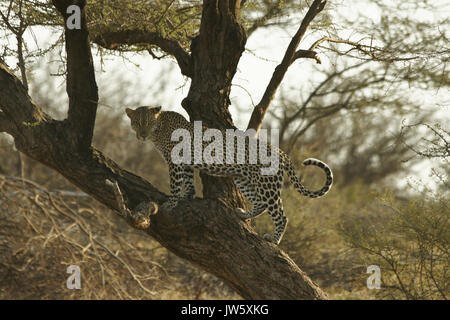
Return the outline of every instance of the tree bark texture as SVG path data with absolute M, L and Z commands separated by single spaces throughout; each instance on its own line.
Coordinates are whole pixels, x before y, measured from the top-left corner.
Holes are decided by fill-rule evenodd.
M 245 30 L 239 23 L 239 1 L 228 1 L 204 0 L 202 18 L 199 35 L 191 42 L 191 60 L 193 72 L 191 85 L 187 97 L 182 101 L 182 105 L 189 115 L 191 121 L 200 120 L 208 127 L 222 129 L 235 128 L 228 108 L 230 104 L 229 98 L 232 80 L 235 74 L 239 60 L 245 48 L 246 38 Z M 242 207 L 244 203 L 242 198 L 229 178 L 218 178 L 201 174 L 203 186 L 203 198 L 220 198 L 231 203 L 234 207 Z

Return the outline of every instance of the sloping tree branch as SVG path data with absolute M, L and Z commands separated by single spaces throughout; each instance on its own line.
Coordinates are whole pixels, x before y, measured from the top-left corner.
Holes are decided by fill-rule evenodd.
M 302 58 L 308 58 L 316 60 L 317 63 L 322 63 L 315 50 L 325 42 L 341 44 L 349 46 L 348 50 L 342 52 L 332 47 L 327 49 L 342 55 L 353 57 L 350 52 L 357 51 L 362 56 L 354 57 L 362 60 L 369 61 L 389 62 L 417 60 L 421 58 L 421 54 L 411 55 L 405 55 L 401 50 L 379 47 L 372 44 L 371 40 L 369 44 L 364 44 L 363 39 L 357 42 L 343 39 L 328 37 L 323 37 L 312 44 L 308 50 L 300 49 L 295 51 L 299 43 L 310 23 L 314 18 L 323 8 L 325 1 L 314 1 L 304 18 L 300 27 L 295 35 L 292 39 L 282 61 L 276 68 L 260 102 L 256 106 L 253 111 L 248 125 L 248 129 L 252 128 L 258 130 L 261 126 L 262 122 L 272 100 L 289 66 L 296 60 Z
M 295 59 L 296 50 L 308 27 L 314 18 L 324 9 L 326 2 L 325 0 L 315 0 L 310 7 L 305 16 L 299 28 L 293 37 L 286 51 L 281 63 L 276 67 L 271 79 L 259 103 L 255 107 L 250 118 L 247 129 L 254 129 L 258 132 L 261 127 L 263 119 L 275 94 L 283 79 L 289 67 Z

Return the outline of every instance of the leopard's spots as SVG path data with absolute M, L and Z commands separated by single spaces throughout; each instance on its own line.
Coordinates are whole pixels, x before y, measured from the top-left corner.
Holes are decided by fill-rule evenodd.
M 249 139 L 246 139 L 244 154 L 244 163 L 226 163 L 225 158 L 223 164 L 217 164 L 195 163 L 193 159 L 200 158 L 203 150 L 209 142 L 203 142 L 202 148 L 195 148 L 192 143 L 190 153 L 192 164 L 173 164 L 171 157 L 171 152 L 176 143 L 171 138 L 175 129 L 185 129 L 194 137 L 194 125 L 186 120 L 183 116 L 175 112 L 161 111 L 161 108 L 141 107 L 135 110 L 127 109 L 127 114 L 130 118 L 132 127 L 138 139 L 143 140 L 150 139 L 169 164 L 170 189 L 172 194 L 168 202 L 163 205 L 164 209 L 169 210 L 176 207 L 180 199 L 191 199 L 195 196 L 194 179 L 194 168 L 210 175 L 232 177 L 236 186 L 240 191 L 252 204 L 252 208 L 247 212 L 242 209 L 235 210 L 241 219 L 253 218 L 265 211 L 270 215 L 275 225 L 275 231 L 273 235 L 265 235 L 264 238 L 277 244 L 281 241 L 288 221 L 284 214 L 281 196 L 281 191 L 284 173 L 288 174 L 290 181 L 300 194 L 313 198 L 324 196 L 329 190 L 333 181 L 333 176 L 331 170 L 326 164 L 319 160 L 311 158 L 304 161 L 303 165 L 313 165 L 322 169 L 326 175 L 326 183 L 319 191 L 309 191 L 301 183 L 296 174 L 290 159 L 283 151 L 279 150 L 279 166 L 277 171 L 271 172 L 271 175 L 261 175 L 261 167 L 267 168 L 267 164 L 255 163 L 250 163 Z M 237 148 L 235 144 L 233 159 L 237 159 Z M 267 155 L 272 154 L 271 146 L 268 146 Z M 226 155 L 225 144 L 221 154 Z M 224 142 L 226 138 L 226 133 L 222 132 Z

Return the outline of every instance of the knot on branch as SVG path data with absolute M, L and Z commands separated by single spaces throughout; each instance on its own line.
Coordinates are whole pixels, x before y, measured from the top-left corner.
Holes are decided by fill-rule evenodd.
M 153 202 L 144 201 L 138 204 L 134 210 L 130 210 L 126 205 L 124 201 L 122 193 L 117 182 L 118 181 L 114 181 L 106 180 L 106 184 L 113 188 L 114 193 L 118 204 L 119 211 L 119 215 L 125 219 L 130 225 L 137 229 L 145 230 L 149 228 L 151 223 L 150 216 L 155 215 L 158 211 L 158 205 Z

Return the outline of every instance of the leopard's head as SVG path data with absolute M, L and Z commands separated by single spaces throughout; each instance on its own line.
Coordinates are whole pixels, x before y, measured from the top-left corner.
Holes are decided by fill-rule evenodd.
M 127 108 L 125 110 L 127 115 L 130 119 L 132 128 L 136 133 L 137 139 L 143 141 L 150 139 L 157 127 L 158 116 L 159 117 L 161 113 L 161 106 L 158 107 L 144 106 L 138 108 L 134 110 Z

